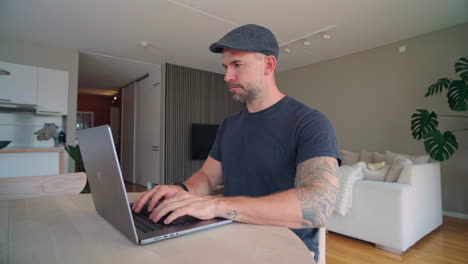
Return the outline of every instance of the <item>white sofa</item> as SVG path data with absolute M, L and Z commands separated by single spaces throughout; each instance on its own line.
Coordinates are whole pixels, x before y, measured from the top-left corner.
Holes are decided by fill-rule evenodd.
M 388 182 L 361 180 L 355 182 L 352 195 L 352 205 L 348 212 L 343 216 L 335 214 L 329 217 L 327 224 L 327 230 L 370 242 L 375 243 L 378 248 L 398 254 L 402 254 L 419 240 L 442 224 L 441 186 L 440 163 L 432 163 L 416 164 L 403 168 L 397 182 Z

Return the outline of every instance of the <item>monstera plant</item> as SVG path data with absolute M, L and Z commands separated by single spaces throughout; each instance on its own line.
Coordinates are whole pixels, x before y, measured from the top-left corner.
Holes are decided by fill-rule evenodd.
M 426 153 L 427 152 L 433 160 L 444 161 L 448 159 L 455 153 L 459 146 L 456 138 L 453 132 L 468 130 L 468 128 L 463 128 L 449 131 L 441 132 L 438 128 L 439 123 L 437 119 L 441 117 L 462 118 L 468 118 L 468 115 L 464 115 L 468 110 L 468 59 L 464 57 L 458 60 L 454 66 L 455 72 L 455 79 L 444 78 L 438 79 L 437 82 L 431 85 L 426 92 L 425 97 L 439 95 L 446 91 L 449 108 L 456 112 L 463 112 L 461 114 L 438 115 L 434 112 L 430 112 L 425 109 L 419 109 L 411 117 L 411 130 L 414 139 L 419 140 L 423 139 Z M 462 79 L 457 79 L 459 77 Z

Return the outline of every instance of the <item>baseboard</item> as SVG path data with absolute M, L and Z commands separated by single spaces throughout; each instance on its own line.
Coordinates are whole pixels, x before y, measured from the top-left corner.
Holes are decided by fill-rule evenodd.
M 443 211 L 443 215 L 445 216 L 456 217 L 454 218 L 468 219 L 468 214 L 459 213 L 455 212 Z

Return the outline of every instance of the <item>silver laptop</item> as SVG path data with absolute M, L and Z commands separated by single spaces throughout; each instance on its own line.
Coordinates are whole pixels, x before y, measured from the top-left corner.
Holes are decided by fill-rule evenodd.
M 226 224 L 232 223 L 232 220 L 217 218 L 210 220 L 201 220 L 187 216 L 177 219 L 173 224 L 165 225 L 160 221 L 153 223 L 142 214 L 137 215 L 132 212 L 126 193 L 120 166 L 118 160 L 110 127 L 108 125 L 77 131 L 77 136 L 91 190 L 94 203 L 97 212 L 130 240 L 138 244 L 145 244 L 179 236 L 190 233 Z

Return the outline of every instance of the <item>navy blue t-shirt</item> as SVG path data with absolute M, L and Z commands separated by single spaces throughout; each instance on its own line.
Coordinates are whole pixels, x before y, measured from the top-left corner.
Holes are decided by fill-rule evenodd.
M 289 96 L 285 97 L 275 104 L 259 112 L 249 113 L 247 109 L 226 118 L 219 127 L 215 141 L 209 156 L 221 163 L 224 182 L 224 196 L 236 196 L 259 197 L 268 195 L 294 188 L 297 165 L 310 158 L 325 156 L 334 157 L 341 163 L 338 146 L 333 126 L 323 113 L 311 108 Z M 294 232 L 303 240 L 310 250 L 315 251 L 318 259 L 317 237 L 318 233 L 316 229 L 295 229 Z

